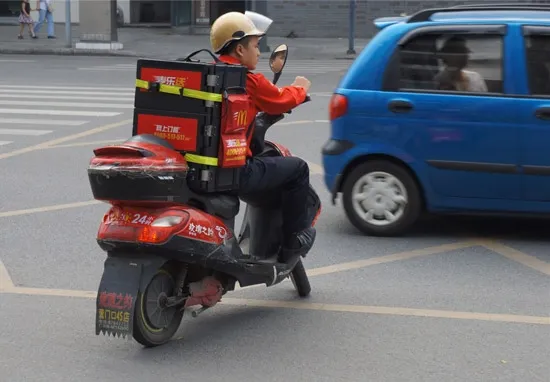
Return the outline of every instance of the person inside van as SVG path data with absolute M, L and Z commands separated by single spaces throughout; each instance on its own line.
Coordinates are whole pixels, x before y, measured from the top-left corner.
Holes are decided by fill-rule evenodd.
M 470 51 L 466 44 L 466 42 L 463 38 L 454 36 L 447 40 L 444 45 L 439 51 L 439 55 L 446 67 L 436 75 L 435 80 L 439 90 L 471 92 L 488 92 L 487 86 L 481 75 L 474 71 L 464 70 L 468 63 Z

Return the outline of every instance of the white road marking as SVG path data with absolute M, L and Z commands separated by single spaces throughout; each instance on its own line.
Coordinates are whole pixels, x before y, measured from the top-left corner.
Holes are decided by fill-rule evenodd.
M 69 126 L 79 126 L 87 123 L 88 121 L 61 120 L 39 119 L 14 118 L 0 118 L 0 124 L 17 124 L 40 125 L 46 125 Z
M 45 110 L 31 109 L 6 109 L 0 108 L 0 114 L 22 114 L 45 115 L 55 115 L 78 116 L 101 117 L 111 117 L 116 116 L 122 113 L 116 112 L 85 111 L 50 110 L 44 109 Z
M 13 141 L 0 141 L 0 146 L 8 145 L 9 144 L 13 143 Z
M 86 95 L 101 95 L 112 96 L 114 93 L 110 91 L 106 91 L 100 92 L 96 91 L 74 90 L 61 90 L 57 91 L 47 90 L 34 90 L 12 89 L 3 89 L 0 85 L 0 93 L 11 94 L 43 94 L 45 99 L 47 99 L 49 95 L 58 94 Z M 131 91 L 117 93 L 121 95 L 132 96 L 136 94 Z
M 47 100 L 78 100 L 101 101 L 128 101 L 133 102 L 135 97 L 131 96 L 126 96 L 124 95 L 116 97 L 110 96 L 79 96 L 75 97 L 74 95 L 55 95 L 58 93 L 53 93 L 47 96 L 35 94 L 0 94 L 0 99 L 4 98 L 9 99 L 43 99 L 47 98 Z
M 0 135 L 13 135 L 34 136 L 38 136 L 48 134 L 52 132 L 51 130 L 43 130 L 21 129 L 4 129 L 0 128 Z
M 25 106 L 57 107 L 78 108 L 105 108 L 128 109 L 133 109 L 135 105 L 131 104 L 102 103 L 93 103 L 71 102 L 60 102 L 38 101 L 25 101 L 27 100 L 19 101 L 12 101 L 0 100 L 0 105 Z
M 104 86 L 98 87 L 76 86 L 46 86 L 24 85 L 0 85 L 0 88 L 19 89 L 34 89 L 61 90 L 65 90 L 69 88 L 73 88 L 83 90 L 102 90 L 111 92 L 116 91 L 128 91 L 128 88 L 124 87 L 112 87 Z

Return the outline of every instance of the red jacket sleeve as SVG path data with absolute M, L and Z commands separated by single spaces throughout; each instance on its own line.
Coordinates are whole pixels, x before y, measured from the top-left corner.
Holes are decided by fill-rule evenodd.
M 307 94 L 304 88 L 292 86 L 287 86 L 279 88 L 266 78 L 263 74 L 257 73 L 249 73 L 247 80 L 247 91 L 255 104 L 256 108 L 269 114 L 280 114 L 290 110 L 304 102 Z

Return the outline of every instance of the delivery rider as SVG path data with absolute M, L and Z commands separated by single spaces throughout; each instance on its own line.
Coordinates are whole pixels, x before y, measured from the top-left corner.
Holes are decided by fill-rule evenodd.
M 309 168 L 305 161 L 296 157 L 253 157 L 248 142 L 247 163 L 241 170 L 239 194 L 243 195 L 261 193 L 278 190 L 282 193 L 282 207 L 284 238 L 283 249 L 283 261 L 290 263 L 294 262 L 303 254 L 307 253 L 313 244 L 316 233 L 315 229 L 307 225 L 307 199 L 309 187 Z M 248 68 L 246 88 L 252 102 L 248 115 L 254 116 L 261 111 L 274 115 L 286 112 L 304 102 L 311 83 L 304 77 L 297 77 L 292 85 L 278 88 L 262 74 L 250 72 L 256 68 L 260 56 L 259 43 L 260 38 L 265 35 L 265 30 L 259 30 L 251 19 L 241 12 L 230 12 L 221 16 L 213 23 L 210 34 L 211 47 L 221 61 L 231 64 L 241 64 Z

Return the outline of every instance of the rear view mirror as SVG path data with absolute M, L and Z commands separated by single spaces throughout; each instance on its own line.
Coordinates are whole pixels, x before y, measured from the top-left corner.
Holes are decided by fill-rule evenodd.
M 281 44 L 273 50 L 269 62 L 271 70 L 274 74 L 273 84 L 277 82 L 282 72 L 284 67 L 285 67 L 288 56 L 288 46 L 285 44 Z

